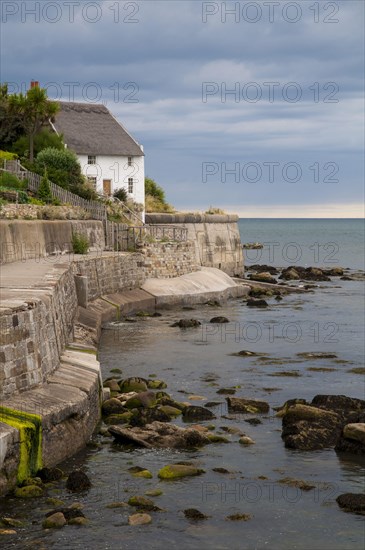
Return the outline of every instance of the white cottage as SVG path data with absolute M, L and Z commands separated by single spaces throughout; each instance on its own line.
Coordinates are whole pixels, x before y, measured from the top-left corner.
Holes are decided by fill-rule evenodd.
M 98 192 L 107 195 L 111 195 L 118 189 L 124 187 L 130 197 L 136 202 L 144 205 L 144 155 L 143 148 L 116 119 L 104 105 L 69 102 L 59 102 L 60 108 L 52 125 L 55 132 L 63 135 L 65 146 L 76 153 L 82 168 L 82 172 L 89 180 Z

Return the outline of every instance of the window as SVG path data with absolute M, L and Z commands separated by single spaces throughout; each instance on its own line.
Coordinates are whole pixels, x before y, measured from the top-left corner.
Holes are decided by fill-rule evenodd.
M 97 183 L 97 179 L 96 177 L 88 176 L 87 179 L 88 179 L 88 183 L 93 186 L 94 189 L 96 189 Z
M 96 156 L 94 155 L 88 155 L 88 164 L 91 165 L 95 165 L 96 163 Z
M 128 166 L 132 166 L 132 159 L 133 161 L 132 157 L 128 157 Z
M 128 193 L 133 194 L 133 178 L 128 178 Z

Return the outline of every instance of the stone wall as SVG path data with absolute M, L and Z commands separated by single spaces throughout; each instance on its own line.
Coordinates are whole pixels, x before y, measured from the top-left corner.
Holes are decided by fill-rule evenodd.
M 157 278 L 171 278 L 199 270 L 196 259 L 194 242 L 188 241 L 186 242 L 180 242 L 152 243 L 146 244 L 139 250 L 144 257 L 143 262 L 143 268 L 146 277 Z
M 65 206 L 45 205 L 41 205 L 14 203 L 11 203 L 0 206 L 0 219 L 13 220 L 17 219 L 30 220 L 83 220 L 90 219 L 91 217 L 90 213 L 78 206 Z
M 181 214 L 146 214 L 146 223 L 153 224 L 167 224 L 182 225 L 188 229 L 188 239 L 194 243 L 195 247 L 196 262 L 202 266 L 219 268 L 231 276 L 242 276 L 244 272 L 244 264 L 242 247 L 238 225 L 238 216 L 234 215 Z
M 0 220 L 0 264 L 9 263 L 19 261 L 25 261 L 32 258 L 39 259 L 52 255 L 56 262 L 63 255 L 72 252 L 72 234 L 79 233 L 84 235 L 88 238 L 90 245 L 90 250 L 94 250 L 103 251 L 105 247 L 105 239 L 103 225 L 102 221 L 88 220 L 52 221 L 34 221 L 18 220 L 8 221 Z

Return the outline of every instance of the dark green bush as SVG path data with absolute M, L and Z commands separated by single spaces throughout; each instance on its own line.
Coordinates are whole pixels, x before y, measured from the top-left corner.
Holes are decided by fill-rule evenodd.
M 29 198 L 26 192 L 18 189 L 17 188 L 5 187 L 0 186 L 0 196 L 5 197 L 7 193 L 12 192 L 17 192 L 17 197 L 18 203 L 20 203 L 25 204 L 29 202 Z

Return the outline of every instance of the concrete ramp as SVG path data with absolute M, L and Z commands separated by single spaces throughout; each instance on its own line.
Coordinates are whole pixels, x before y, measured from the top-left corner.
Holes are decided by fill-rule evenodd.
M 229 276 L 220 270 L 215 268 L 204 267 L 199 271 L 183 275 L 179 277 L 168 279 L 149 279 L 142 285 L 142 289 L 155 297 L 156 303 L 156 307 L 170 307 L 203 303 L 209 300 L 225 301 L 230 298 L 235 298 L 247 295 L 250 289 L 248 285 L 238 284 Z

